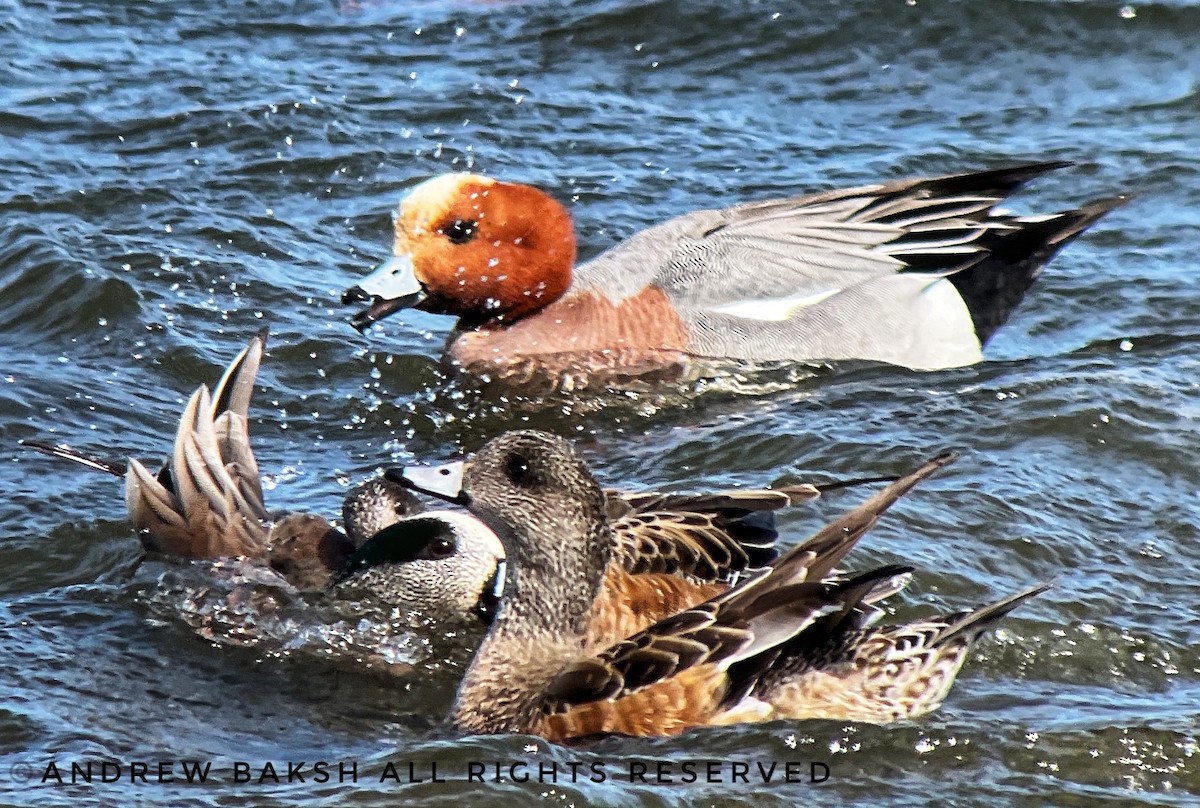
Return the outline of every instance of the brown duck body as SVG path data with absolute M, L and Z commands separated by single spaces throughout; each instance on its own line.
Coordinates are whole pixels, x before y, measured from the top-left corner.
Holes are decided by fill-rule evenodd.
M 869 478 L 825 485 L 801 484 L 779 489 L 735 490 L 700 494 L 628 493 L 605 490 L 604 508 L 613 541 L 612 560 L 607 567 L 589 619 L 587 647 L 596 651 L 646 628 L 670 614 L 698 604 L 726 590 L 741 577 L 759 571 L 776 557 L 774 511 L 810 500 L 833 488 L 877 480 Z
M 802 504 L 832 491 L 893 480 L 889 475 L 816 483 L 800 483 L 760 489 L 736 489 L 699 493 L 627 492 L 607 488 L 603 493 L 603 517 L 612 538 L 611 559 L 592 607 L 586 647 L 598 651 L 676 612 L 698 604 L 722 592 L 742 578 L 759 572 L 777 557 L 774 513 L 781 509 Z M 453 463 L 423 471 L 433 481 L 449 476 L 460 478 L 464 464 Z M 383 478 L 400 485 L 404 478 L 390 471 Z
M 862 534 L 902 495 L 953 458 L 943 455 L 894 483 L 771 564 L 767 571 L 598 651 L 588 641 L 597 599 L 603 597 L 614 558 L 612 530 L 604 519 L 604 495 L 564 442 L 545 433 L 523 432 L 502 436 L 481 449 L 455 491 L 422 485 L 425 477 L 411 478 L 424 491 L 462 498 L 473 512 L 504 536 L 514 559 L 505 603 L 462 681 L 453 715 L 460 728 L 473 732 L 528 732 L 559 740 L 609 733 L 640 735 L 674 734 L 690 727 L 786 717 L 838 717 L 831 706 L 806 702 L 806 692 L 828 682 L 826 704 L 835 705 L 835 690 L 845 691 L 845 702 L 885 702 L 887 677 L 846 677 L 836 665 L 887 667 L 906 637 L 922 630 L 914 626 L 863 633 L 879 611 L 871 604 L 903 585 L 911 568 L 891 566 L 843 579 L 834 570 Z M 924 685 L 901 684 L 913 695 L 891 700 L 900 705 L 856 712 L 860 720 L 886 720 L 918 714 L 940 703 L 970 641 L 988 624 L 1042 588 L 1038 588 L 946 624 L 926 642 L 935 675 L 911 677 Z M 820 651 L 832 643 L 841 647 L 835 661 L 823 660 Z
M 773 715 L 795 719 L 820 718 L 882 724 L 919 716 L 937 709 L 948 694 L 972 644 L 997 621 L 1031 597 L 1046 590 L 1046 585 L 1039 585 L 973 611 L 955 613 L 897 626 L 875 628 L 815 627 L 805 649 L 784 650 L 778 663 L 755 684 L 753 695 L 770 706 Z
M 890 476 L 875 476 L 820 483 L 800 483 L 760 489 L 736 489 L 698 493 L 648 491 L 630 492 L 608 489 L 603 492 L 603 517 L 611 536 L 611 558 L 591 610 L 585 646 L 596 652 L 677 612 L 704 602 L 747 576 L 757 574 L 777 557 L 774 513 L 844 488 L 895 480 Z M 463 475 L 463 463 L 453 463 L 423 471 L 430 480 Z M 390 472 L 383 477 L 401 485 L 403 478 Z

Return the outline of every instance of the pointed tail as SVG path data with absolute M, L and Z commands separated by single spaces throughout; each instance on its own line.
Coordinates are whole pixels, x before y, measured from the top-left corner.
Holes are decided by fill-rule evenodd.
M 89 468 L 123 478 L 126 472 L 126 463 L 122 461 L 112 461 L 78 452 L 64 445 L 57 445 L 44 441 L 33 439 L 22 439 L 18 443 L 46 455 L 74 462 Z

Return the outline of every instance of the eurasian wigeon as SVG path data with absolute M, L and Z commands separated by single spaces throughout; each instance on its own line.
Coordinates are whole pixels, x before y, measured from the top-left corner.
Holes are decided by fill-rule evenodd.
M 343 505 L 345 532 L 337 529 L 323 516 L 307 513 L 271 513 L 266 508 L 258 467 L 248 437 L 248 409 L 265 347 L 265 332 L 254 337 L 229 365 L 213 392 L 202 384 L 188 401 L 178 427 L 171 456 L 155 475 L 136 459 L 114 463 L 39 441 L 23 441 L 30 448 L 125 478 L 127 511 L 146 550 L 179 559 L 247 558 L 266 564 L 295 589 L 328 591 L 333 597 L 357 600 L 373 598 L 405 614 L 417 615 L 436 625 L 482 625 L 492 618 L 503 580 L 504 548 L 496 536 L 477 519 L 463 512 L 444 510 L 420 513 L 420 502 L 399 486 L 379 477 L 351 489 Z
M 838 716 L 846 712 L 835 697 L 838 688 L 861 701 L 884 703 L 875 713 L 854 712 L 862 720 L 888 720 L 903 715 L 914 716 L 937 705 L 962 661 L 961 649 L 992 621 L 1043 588 L 1038 587 L 967 616 L 945 619 L 943 632 L 929 632 L 919 654 L 906 646 L 920 628 L 863 630 L 879 611 L 871 604 L 911 573 L 911 567 L 888 566 L 850 577 L 834 576 L 834 570 L 856 542 L 899 497 L 954 458 L 942 455 L 894 483 L 774 562 L 766 571 L 693 608 L 681 611 L 603 650 L 589 649 L 586 637 L 614 544 L 605 516 L 605 494 L 565 441 L 546 433 L 527 431 L 504 434 L 481 449 L 459 479 L 412 468 L 400 474 L 415 488 L 465 505 L 504 538 L 511 560 L 504 602 L 457 690 L 453 717 L 459 728 L 476 733 L 523 732 L 560 740 L 604 734 L 669 735 L 697 726 L 792 717 Z M 799 696 L 814 667 L 824 676 L 810 705 Z M 866 664 L 881 672 L 871 678 L 844 674 Z M 827 657 L 823 649 L 847 647 Z
M 351 322 L 360 329 L 405 307 L 459 317 L 447 352 L 453 366 L 482 378 L 520 382 L 543 378 L 577 387 L 598 375 L 607 383 L 621 377 L 686 375 L 723 360 L 754 364 L 870 360 L 917 369 L 949 368 L 979 362 L 983 344 L 1004 323 L 1048 260 L 1091 224 L 1125 200 L 1118 196 L 1052 215 L 1014 216 L 996 205 L 1029 180 L 1068 163 L 1045 162 L 959 175 L 897 181 L 689 213 L 642 231 L 591 260 L 575 267 L 576 243 L 570 216 L 563 206 L 539 189 L 471 174 L 444 174 L 416 185 L 401 202 L 394 221 L 393 256 L 342 296 L 345 303 L 369 303 Z

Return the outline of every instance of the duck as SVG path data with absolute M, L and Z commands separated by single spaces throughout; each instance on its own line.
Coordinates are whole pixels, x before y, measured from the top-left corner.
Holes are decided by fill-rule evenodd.
M 547 193 L 531 186 L 468 173 L 445 174 L 420 182 L 404 196 L 395 214 L 392 256 L 343 294 L 344 305 L 367 305 L 350 318 L 359 331 L 407 307 L 458 318 L 445 354 L 452 369 L 487 382 L 523 384 L 545 381 L 571 389 L 641 380 L 692 378 L 726 366 L 772 367 L 782 363 L 821 364 L 860 359 L 918 370 L 939 370 L 979 363 L 984 345 L 1009 317 L 1049 260 L 1063 247 L 1127 198 L 1119 195 L 1053 214 L 1016 216 L 996 206 L 1030 180 L 1071 163 L 1048 161 L 960 174 L 893 181 L 688 213 L 643 230 L 578 266 L 576 240 L 569 211 Z
M 548 433 L 528 429 L 493 438 L 456 477 L 411 467 L 384 474 L 407 482 L 410 488 L 466 507 L 502 537 L 511 558 L 503 603 L 464 674 L 451 715 L 458 729 L 476 734 L 527 733 L 558 742 L 608 735 L 669 736 L 696 727 L 786 718 L 832 718 L 853 712 L 844 705 L 871 704 L 852 713 L 857 720 L 883 722 L 919 716 L 940 704 L 965 657 L 965 649 L 992 624 L 1047 587 L 1043 583 L 982 608 L 899 627 L 875 628 L 881 594 L 896 591 L 914 568 L 892 564 L 852 575 L 834 571 L 857 541 L 902 496 L 955 458 L 953 454 L 939 455 L 889 485 L 772 562 L 762 574 L 744 580 L 699 605 L 680 611 L 599 651 L 589 647 L 586 639 L 595 599 L 600 596 L 606 568 L 613 562 L 613 540 L 605 519 L 605 493 L 565 440 Z
M 505 554 L 498 537 L 479 520 L 459 510 L 425 510 L 406 486 L 383 475 L 350 489 L 342 506 L 344 532 L 316 513 L 268 511 L 248 433 L 248 416 L 254 384 L 265 352 L 267 331 L 256 335 L 232 361 L 212 391 L 202 384 L 188 401 L 178 427 L 171 456 L 155 474 L 134 457 L 122 464 L 35 439 L 21 441 L 30 449 L 126 479 L 126 509 L 146 551 L 174 559 L 244 558 L 261 562 L 298 592 L 324 592 L 332 598 L 389 605 L 465 637 L 478 634 L 494 614 L 503 589 Z M 763 489 L 741 489 L 695 493 L 605 490 L 607 512 L 617 560 L 606 579 L 607 597 L 597 601 L 591 642 L 601 644 L 645 628 L 662 617 L 705 600 L 767 565 L 776 555 L 774 513 L 838 490 L 892 480 L 889 475 L 815 483 L 796 483 Z
M 344 532 L 322 515 L 298 511 L 272 512 L 266 508 L 258 466 L 249 441 L 248 420 L 253 387 L 267 346 L 265 329 L 253 337 L 228 366 L 212 391 L 202 383 L 189 398 L 178 425 L 171 454 L 156 474 L 135 457 L 121 464 L 39 440 L 21 441 L 30 449 L 124 478 L 127 513 L 146 552 L 177 560 L 245 559 L 268 567 L 281 588 L 299 592 L 321 592 L 342 600 L 371 600 L 439 626 L 482 626 L 489 622 L 499 601 L 505 558 L 504 547 L 492 531 L 467 513 L 449 510 L 421 511 L 421 504 L 409 491 L 380 477 L 352 487 L 343 504 Z
M 629 492 L 604 488 L 604 521 L 612 540 L 612 562 L 606 569 L 600 591 L 593 603 L 586 642 L 588 648 L 602 648 L 683 609 L 689 608 L 727 590 L 744 577 L 759 573 L 777 556 L 774 514 L 784 508 L 796 506 L 835 491 L 896 480 L 892 474 L 816 483 L 798 483 L 771 488 L 723 490 L 697 493 L 652 491 Z M 385 470 L 384 479 L 401 488 L 426 484 L 436 488 L 446 480 L 461 480 L 470 462 L 454 461 L 443 465 Z

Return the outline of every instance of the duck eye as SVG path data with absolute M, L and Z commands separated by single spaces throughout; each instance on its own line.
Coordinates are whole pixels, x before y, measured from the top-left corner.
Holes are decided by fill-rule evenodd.
M 505 462 L 505 472 L 510 481 L 520 486 L 527 486 L 534 482 L 534 474 L 527 459 L 523 456 L 514 452 L 508 456 Z
M 439 560 L 447 558 L 454 554 L 457 548 L 455 542 L 449 538 L 442 537 L 434 540 L 428 545 L 427 553 L 429 557 L 435 560 Z
M 478 222 L 471 220 L 457 219 L 449 224 L 442 227 L 441 231 L 453 244 L 460 245 L 464 244 L 474 239 L 478 232 Z

